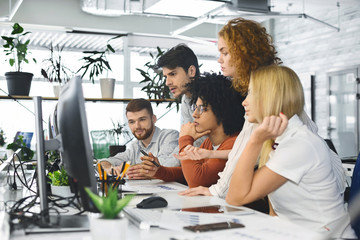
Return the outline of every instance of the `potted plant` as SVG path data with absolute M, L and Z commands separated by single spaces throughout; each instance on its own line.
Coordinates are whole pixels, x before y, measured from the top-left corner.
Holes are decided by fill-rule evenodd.
M 128 226 L 128 220 L 125 218 L 118 215 L 129 202 L 130 202 L 134 195 L 128 195 L 118 201 L 118 193 L 117 188 L 111 188 L 110 186 L 108 191 L 107 196 L 101 197 L 93 193 L 89 188 L 85 188 L 85 190 L 98 210 L 100 211 L 100 214 L 90 214 L 89 216 L 92 239 L 96 240 L 101 239 L 126 239 L 126 233 Z
M 21 135 L 17 135 L 19 136 L 14 140 L 14 142 L 7 145 L 7 149 L 12 151 L 8 151 L 8 154 L 14 154 L 14 153 L 17 149 L 21 148 L 20 157 L 22 161 L 31 161 L 34 155 L 34 151 L 32 151 L 28 146 L 27 148 L 26 143 L 23 138 L 25 138 Z
M 83 65 L 80 68 L 76 73 L 83 71 L 81 78 L 83 78 L 87 72 L 89 74 L 89 80 L 93 83 L 95 82 L 95 78 L 102 74 L 105 71 L 112 71 L 109 63 L 107 59 L 107 55 L 111 53 L 115 53 L 114 48 L 109 44 L 113 40 L 122 37 L 122 34 L 111 38 L 107 41 L 106 48 L 102 51 L 83 51 L 83 53 L 87 55 L 80 59 L 83 61 Z M 115 85 L 115 79 L 111 78 L 103 78 L 99 80 L 103 99 L 104 98 L 113 98 L 114 89 Z
M 144 70 L 137 68 L 135 69 L 140 72 L 141 76 L 145 79 L 139 82 L 142 84 L 146 84 L 141 90 L 146 92 L 149 99 L 168 99 L 172 98 L 169 88 L 166 85 L 166 80 L 163 75 L 162 70 L 157 67 L 157 60 L 165 53 L 157 46 L 157 54 L 155 57 L 151 52 L 150 55 L 152 59 L 144 65 Z M 175 103 L 178 112 L 179 108 L 180 100 L 175 98 Z M 174 102 L 169 102 L 167 108 L 170 108 Z M 158 105 L 160 102 L 155 103 Z
M 116 122 L 112 121 L 113 126 L 114 127 L 110 130 L 115 139 L 116 145 L 111 145 L 109 146 L 110 156 L 113 156 L 120 152 L 124 152 L 126 149 L 126 145 L 120 145 L 120 138 L 122 134 L 125 136 L 131 137 L 129 132 L 126 128 L 126 124 L 121 124 L 119 121 L 115 123 Z
M 4 147 L 6 143 L 6 137 L 4 132 L 0 127 L 0 159 L 4 159 L 6 155 L 6 149 L 5 151 Z
M 62 198 L 66 198 L 72 197 L 75 195 L 71 191 L 69 183 L 69 179 L 66 171 L 63 166 L 62 168 L 61 166 L 60 170 L 53 171 L 48 173 L 48 177 L 50 181 L 51 192 L 53 196 L 58 196 Z M 57 202 L 64 204 L 65 204 L 69 201 L 65 200 L 60 200 Z
M 6 137 L 4 132 L 0 127 L 0 148 L 4 146 L 6 143 Z
M 43 77 L 53 84 L 53 89 L 55 97 L 58 97 L 62 85 L 68 82 L 70 78 L 73 74 L 73 71 L 66 66 L 65 67 L 64 62 L 62 59 L 62 52 L 64 48 L 64 46 L 60 47 L 59 45 L 54 46 L 53 47 L 52 42 L 48 48 L 50 52 L 50 57 L 46 59 L 43 60 L 44 65 L 45 63 L 45 68 L 41 68 L 41 73 Z
M 27 59 L 28 49 L 28 44 L 30 43 L 30 39 L 23 42 L 24 36 L 31 32 L 24 32 L 24 29 L 17 23 L 15 23 L 12 28 L 11 36 L 0 36 L 6 42 L 3 46 L 5 54 L 9 58 L 8 60 L 11 67 L 15 67 L 16 72 L 6 72 L 5 75 L 7 81 L 8 91 L 9 95 L 19 95 L 28 96 L 30 90 L 33 74 L 26 72 L 21 72 L 23 63 L 29 63 L 29 60 Z M 36 61 L 33 57 L 33 60 L 36 64 Z

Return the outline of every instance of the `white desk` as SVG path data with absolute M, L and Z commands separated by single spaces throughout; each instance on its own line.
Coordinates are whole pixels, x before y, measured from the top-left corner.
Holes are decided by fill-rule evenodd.
M 241 221 L 245 226 L 245 228 L 212 232 L 200 239 L 257 239 L 275 239 L 279 240 L 284 239 L 288 240 L 293 239 L 318 239 L 317 234 L 296 226 L 290 223 L 281 220 L 277 218 L 271 217 L 262 213 L 256 212 L 253 214 L 241 216 Z M 195 207 L 218 204 L 222 205 L 226 204 L 224 200 L 216 197 L 209 197 L 203 196 L 191 197 L 179 196 L 175 190 L 171 192 L 162 192 L 157 194 L 163 197 L 168 201 L 168 205 L 167 209 L 173 209 Z M 162 240 L 174 238 L 179 239 L 179 236 L 184 236 L 183 233 L 157 228 L 152 228 L 149 230 L 140 230 L 135 225 L 130 222 L 126 240 L 144 240 L 151 239 Z M 90 232 L 64 233 L 40 234 L 35 234 L 25 235 L 22 230 L 10 234 L 10 240 L 51 240 L 91 240 Z M 187 233 L 190 239 L 195 236 L 201 236 L 194 233 Z M 132 184 L 130 180 L 128 184 Z M 155 183 L 158 181 L 153 181 L 151 182 Z

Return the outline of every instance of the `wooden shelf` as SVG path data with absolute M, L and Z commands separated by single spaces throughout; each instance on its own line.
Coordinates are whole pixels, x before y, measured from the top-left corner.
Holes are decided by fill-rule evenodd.
M 85 98 L 85 101 L 100 102 L 128 102 L 132 100 L 131 98 Z M 0 95 L 0 99 L 15 100 L 32 100 L 32 97 L 30 96 L 10 96 Z M 174 99 L 147 99 L 151 102 L 159 102 L 157 103 L 166 102 L 173 102 L 176 100 Z M 56 101 L 59 99 L 55 97 L 42 97 L 43 100 L 52 100 Z

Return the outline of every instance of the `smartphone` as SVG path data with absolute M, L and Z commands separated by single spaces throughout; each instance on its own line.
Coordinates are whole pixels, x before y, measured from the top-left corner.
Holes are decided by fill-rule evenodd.
M 200 232 L 213 231 L 220 230 L 237 228 L 241 228 L 245 227 L 243 224 L 231 222 L 218 222 L 220 223 L 204 224 L 190 226 L 186 226 L 182 228 L 188 230 L 195 232 Z
M 209 206 L 196 207 L 188 208 L 184 208 L 180 209 L 180 211 L 191 212 L 213 213 L 219 213 L 228 214 L 241 215 L 252 214 L 255 212 L 251 209 L 239 207 L 224 206 L 218 205 L 211 205 Z

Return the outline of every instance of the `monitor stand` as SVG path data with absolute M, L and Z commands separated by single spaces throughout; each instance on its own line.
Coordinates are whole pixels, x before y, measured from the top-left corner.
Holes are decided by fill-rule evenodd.
M 39 226 L 35 226 L 35 225 L 25 229 L 25 233 L 27 234 L 42 233 L 49 233 L 66 232 L 70 232 L 89 231 L 90 229 L 89 225 L 88 216 L 86 215 L 50 215 L 48 220 L 43 225 Z
M 39 233 L 62 232 L 89 231 L 89 223 L 87 215 L 50 215 L 48 205 L 48 201 L 46 187 L 45 155 L 45 151 L 52 150 L 58 150 L 62 149 L 61 136 L 51 140 L 45 141 L 43 136 L 42 113 L 42 97 L 34 97 L 35 113 L 36 136 L 37 144 L 37 163 L 38 169 L 37 186 L 40 199 L 40 209 L 42 214 L 41 219 L 39 224 L 35 226 L 31 226 L 24 231 L 27 233 Z

